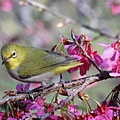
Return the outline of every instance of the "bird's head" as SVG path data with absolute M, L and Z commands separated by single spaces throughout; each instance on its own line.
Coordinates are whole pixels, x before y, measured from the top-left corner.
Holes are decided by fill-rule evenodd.
M 22 58 L 23 58 L 24 54 L 22 51 L 22 47 L 16 44 L 7 44 L 3 46 L 1 50 L 2 64 L 3 66 L 3 63 L 6 67 L 6 68 L 11 70 L 16 68 L 17 67 L 18 67 L 21 62 Z

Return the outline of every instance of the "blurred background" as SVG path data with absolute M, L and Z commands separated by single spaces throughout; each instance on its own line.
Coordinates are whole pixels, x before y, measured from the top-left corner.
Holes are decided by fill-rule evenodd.
M 108 43 L 109 44 L 116 40 L 111 38 L 103 37 L 99 37 L 99 33 L 89 30 L 78 25 L 67 24 L 61 27 L 57 27 L 59 24 L 64 22 L 63 20 L 57 17 L 52 15 L 45 11 L 40 11 L 39 9 L 32 6 L 26 5 L 20 5 L 21 2 L 17 0 L 0 0 L 0 48 L 1 50 L 2 46 L 8 43 L 16 43 L 20 45 L 38 47 L 38 48 L 51 49 L 54 45 L 58 43 L 58 39 L 60 35 L 62 35 L 66 37 L 71 38 L 71 29 L 73 29 L 76 35 L 84 34 L 94 39 L 95 38 L 99 38 L 94 40 L 93 39 L 92 43 L 94 50 L 97 50 L 99 54 L 101 54 L 103 50 L 103 48 L 96 45 L 100 42 Z M 92 27 L 100 30 L 105 33 L 115 36 L 120 33 L 120 1 L 118 0 L 89 0 L 91 1 L 85 0 L 36 0 L 36 1 L 46 5 L 52 9 L 52 10 L 57 11 L 75 20 Z M 108 95 L 112 88 L 119 83 L 119 79 L 110 79 L 112 80 L 103 81 L 92 85 L 85 90 L 84 89 L 84 93 L 88 93 L 90 96 L 99 101 L 104 99 Z M 8 74 L 5 68 L 5 67 L 0 64 L 0 97 L 4 97 L 4 91 L 9 90 L 16 90 L 16 85 L 21 82 L 12 79 Z M 65 80 L 68 80 L 78 78 L 79 76 L 77 72 L 72 74 L 71 77 L 67 72 L 63 75 Z M 90 71 L 89 70 L 88 75 L 94 74 L 98 73 L 97 72 L 93 66 Z M 38 86 L 36 84 L 31 84 L 31 88 Z M 77 99 L 78 103 L 79 102 L 81 101 Z M 1 57 L 0 60 L 1 62 Z

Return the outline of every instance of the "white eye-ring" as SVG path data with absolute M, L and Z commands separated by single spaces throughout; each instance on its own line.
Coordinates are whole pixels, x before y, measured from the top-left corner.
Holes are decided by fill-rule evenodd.
M 14 59 L 17 55 L 17 53 L 14 49 L 14 51 L 12 51 L 12 57 L 14 57 Z

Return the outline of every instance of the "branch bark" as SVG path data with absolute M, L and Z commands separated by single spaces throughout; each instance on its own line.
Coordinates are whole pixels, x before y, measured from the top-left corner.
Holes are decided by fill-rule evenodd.
M 113 78 L 110 76 L 109 77 L 109 73 L 108 71 L 104 71 L 99 74 L 94 75 L 78 79 L 65 82 L 64 85 L 64 86 L 66 89 L 70 89 L 75 87 L 80 86 L 80 89 L 78 91 L 80 92 L 81 91 L 87 86 L 93 83 L 100 81 L 105 80 L 109 78 Z M 40 95 L 45 95 L 51 92 L 57 91 L 58 90 L 62 87 L 62 83 L 58 82 L 60 83 L 55 83 L 43 88 L 39 88 L 34 91 L 35 90 L 31 91 L 30 95 L 31 94 L 34 97 L 36 97 Z M 12 102 L 21 100 L 27 98 L 29 98 L 29 94 L 23 93 L 19 94 L 14 95 L 16 96 L 7 96 L 3 98 L 0 98 L 0 105 L 2 105 L 7 102 L 9 101 Z M 76 94 L 76 93 L 72 95 L 70 95 L 68 100 L 70 100 L 70 98 L 75 96 Z
M 55 16 L 65 21 L 70 24 L 77 25 L 78 27 L 78 25 L 85 28 L 95 32 L 99 33 L 100 36 L 104 36 L 109 38 L 116 39 L 117 37 L 117 35 L 115 35 L 115 36 L 104 32 L 96 28 L 92 28 L 92 27 L 82 23 L 81 21 L 75 21 L 75 20 L 70 18 L 70 17 L 64 15 L 59 12 L 57 12 L 57 11 L 52 9 L 45 5 L 35 1 L 31 0 L 23 0 L 23 1 L 28 3 L 30 5 L 36 7 L 45 11 L 53 15 L 54 16 Z

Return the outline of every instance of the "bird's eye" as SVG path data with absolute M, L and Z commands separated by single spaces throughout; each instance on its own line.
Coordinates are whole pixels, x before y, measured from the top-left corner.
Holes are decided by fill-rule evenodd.
M 12 51 L 12 57 L 16 57 L 17 55 L 16 51 L 14 51 L 16 50 Z

